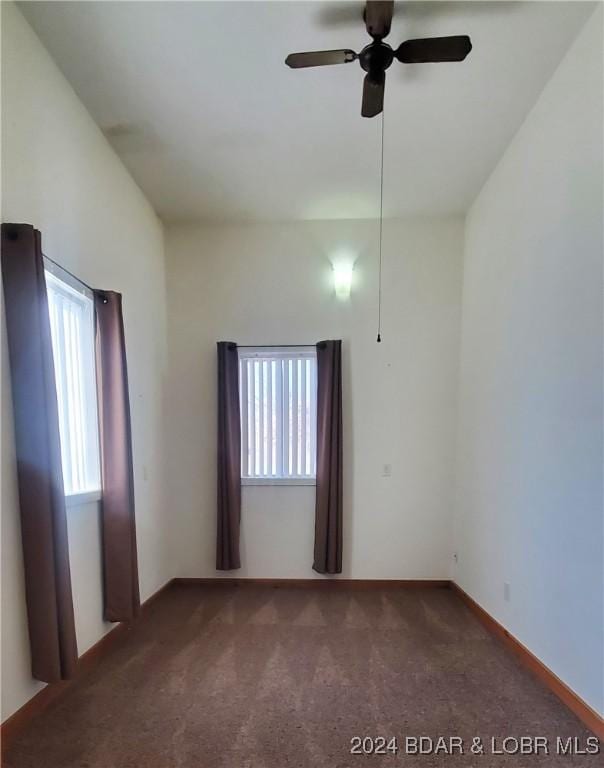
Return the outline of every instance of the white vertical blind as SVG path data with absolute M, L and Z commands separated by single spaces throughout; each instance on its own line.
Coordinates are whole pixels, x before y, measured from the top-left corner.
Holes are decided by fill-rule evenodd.
M 243 478 L 286 479 L 313 479 L 316 473 L 316 353 L 313 347 L 297 348 L 264 348 L 240 349 L 240 383 L 242 438 L 242 474 Z
M 99 444 L 94 351 L 94 326 L 93 303 L 91 298 L 76 290 L 47 270 L 46 279 L 58 405 L 59 426 L 65 494 L 70 495 L 100 490 Z

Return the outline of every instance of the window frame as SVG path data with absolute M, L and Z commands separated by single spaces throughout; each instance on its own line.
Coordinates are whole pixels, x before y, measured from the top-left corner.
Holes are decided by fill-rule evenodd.
M 240 413 L 242 435 L 241 446 L 241 486 L 316 486 L 316 394 L 317 380 L 316 357 L 316 347 L 312 345 L 272 346 L 260 346 L 238 347 L 239 371 Z M 249 413 L 247 407 L 244 414 L 243 400 L 246 388 L 242 384 L 242 376 L 243 370 L 242 361 L 251 359 L 268 360 L 310 359 L 315 361 L 314 376 L 312 367 L 310 376 L 311 386 L 314 385 L 314 397 L 309 397 L 310 411 L 310 425 L 314 433 L 314 439 L 311 439 L 311 448 L 314 447 L 314 456 L 312 460 L 314 471 L 313 475 L 290 475 L 250 476 L 245 473 L 244 441 L 247 433 L 243 423 L 244 418 Z M 283 445 L 283 434 L 277 437 L 277 444 Z M 283 405 L 282 403 L 280 422 L 283 426 Z
M 94 301 L 92 292 L 69 273 L 45 257 L 44 262 L 52 346 L 60 430 L 62 425 L 61 410 L 65 405 L 60 402 L 60 388 L 58 380 L 56 364 L 57 352 L 52 331 L 53 323 L 51 312 L 51 292 L 63 293 L 64 296 L 81 304 L 86 334 L 90 336 L 88 345 L 82 340 L 79 352 L 84 348 L 87 361 L 81 361 L 80 366 L 83 376 L 79 377 L 84 390 L 82 397 L 86 435 L 83 439 L 85 444 L 83 464 L 84 468 L 85 484 L 77 488 L 68 488 L 65 481 L 66 471 L 66 459 L 63 452 L 63 440 L 61 440 L 61 461 L 64 480 L 64 494 L 66 506 L 71 507 L 84 505 L 100 501 L 102 497 L 100 441 L 96 379 Z M 89 361 L 90 369 L 86 369 Z

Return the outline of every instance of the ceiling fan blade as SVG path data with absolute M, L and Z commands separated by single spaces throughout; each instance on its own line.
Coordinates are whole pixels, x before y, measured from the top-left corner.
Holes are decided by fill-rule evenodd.
M 339 64 L 351 62 L 357 58 L 357 54 L 353 50 L 347 49 L 335 50 L 293 53 L 288 55 L 284 62 L 291 68 L 299 68 Z
M 402 43 L 395 52 L 395 58 L 404 63 L 418 63 L 463 61 L 471 50 L 472 46 L 470 39 L 467 35 L 458 36 L 440 37 L 408 40 Z
M 393 0 L 367 0 L 365 7 L 364 16 L 367 32 L 373 37 L 377 37 L 382 38 L 387 36 L 390 31 L 394 4 Z
M 361 113 L 363 117 L 373 117 L 382 112 L 383 108 L 385 81 L 385 73 L 381 72 L 378 79 L 371 78 L 369 74 L 365 76 L 364 81 Z

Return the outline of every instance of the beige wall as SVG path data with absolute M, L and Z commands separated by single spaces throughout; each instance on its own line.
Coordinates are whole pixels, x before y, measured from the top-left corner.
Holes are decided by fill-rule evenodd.
M 602 14 L 601 6 L 568 52 L 469 212 L 466 225 L 458 461 L 458 494 L 455 537 L 459 560 L 454 576 L 463 588 L 593 707 L 604 713 L 604 550 L 602 477 L 603 457 L 603 307 Z M 504 583 L 510 584 L 510 600 L 504 599 Z
M 90 284 L 123 292 L 133 428 L 135 486 L 141 592 L 144 600 L 171 576 L 165 543 L 166 523 L 162 451 L 163 428 L 162 391 L 166 367 L 163 232 L 161 223 L 14 5 L 2 2 L 2 221 L 30 222 L 42 231 L 44 252 Z M 9 374 L 3 321 L 2 346 L 2 719 L 6 718 L 43 685 L 31 680 L 24 595 Z M 68 509 L 68 526 L 78 646 L 81 654 L 112 626 L 102 622 L 101 578 L 98 507 L 90 505 Z
M 171 425 L 169 469 L 175 576 L 215 576 L 215 341 L 226 338 L 242 344 L 312 343 L 325 338 L 343 338 L 344 372 L 345 519 L 344 576 L 359 578 L 448 578 L 451 553 L 451 506 L 461 285 L 462 219 L 429 218 L 384 223 L 383 342 L 376 344 L 377 294 L 377 221 L 331 221 L 251 226 L 177 227 L 167 229 L 166 244 L 168 277 Z M 311 578 L 314 507 L 314 487 L 245 487 L 243 491 L 241 576 Z M 357 257 L 351 300 L 341 303 L 334 295 L 329 258 L 343 250 Z M 392 465 L 392 477 L 382 477 L 383 464 Z

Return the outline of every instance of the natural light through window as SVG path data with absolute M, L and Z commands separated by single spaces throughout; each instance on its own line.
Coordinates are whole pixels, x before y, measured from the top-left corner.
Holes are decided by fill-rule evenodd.
M 257 348 L 239 348 L 242 451 L 242 480 L 247 484 L 282 483 L 314 483 L 316 472 L 316 352 L 314 347 Z
M 46 270 L 46 278 L 56 383 L 64 487 L 66 496 L 99 493 L 100 487 L 99 444 L 94 351 L 94 311 L 92 297 Z

